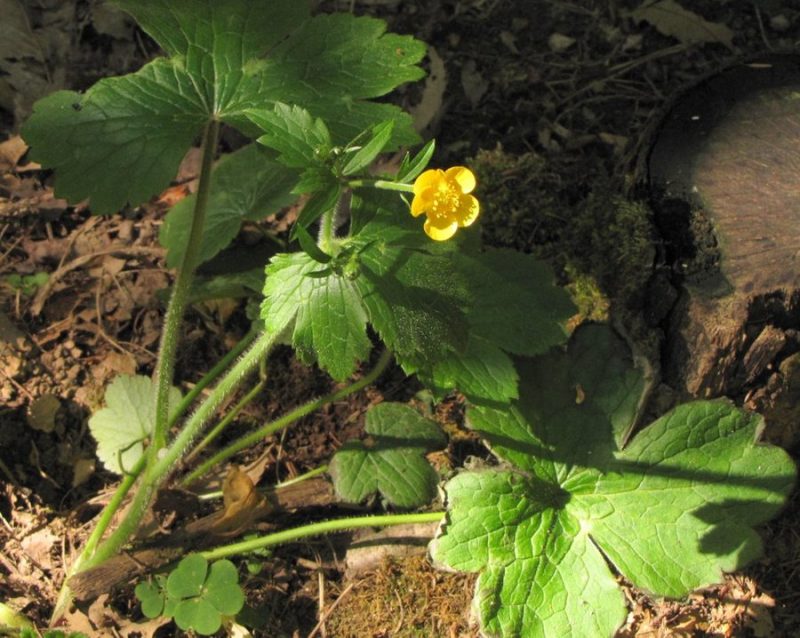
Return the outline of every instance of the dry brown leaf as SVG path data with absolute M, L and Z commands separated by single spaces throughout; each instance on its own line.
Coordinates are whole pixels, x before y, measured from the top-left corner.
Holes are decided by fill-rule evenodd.
M 26 554 L 38 567 L 49 571 L 53 569 L 53 562 L 51 556 L 51 552 L 55 544 L 59 542 L 59 537 L 52 532 L 47 526 L 26 536 L 19 543 Z
M 430 72 L 426 80 L 421 101 L 415 106 L 409 109 L 413 118 L 415 129 L 419 132 L 434 127 L 442 115 L 443 101 L 447 85 L 447 75 L 443 59 L 433 47 L 429 45 L 428 54 L 430 65 Z
M 16 168 L 19 161 L 27 151 L 28 147 L 20 136 L 13 136 L 0 144 L 0 172 L 12 171 Z
M 30 406 L 26 417 L 29 426 L 37 430 L 44 432 L 51 432 L 55 429 L 56 423 L 56 416 L 61 404 L 58 398 L 52 394 L 44 394 L 33 401 Z
M 674 0 L 648 0 L 628 15 L 637 23 L 646 22 L 655 28 L 659 33 L 674 38 L 687 45 L 698 43 L 721 43 L 733 50 L 733 31 L 724 24 L 708 22 L 699 15 L 684 8 Z

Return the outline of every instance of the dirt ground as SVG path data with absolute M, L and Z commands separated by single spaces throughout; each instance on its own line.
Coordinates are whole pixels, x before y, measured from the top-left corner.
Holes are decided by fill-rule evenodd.
M 428 79 L 391 97 L 410 109 L 424 135 L 437 137 L 436 165 L 466 164 L 478 173 L 484 242 L 535 252 L 550 261 L 588 318 L 611 318 L 624 325 L 660 366 L 669 310 L 683 282 L 648 205 L 646 158 L 659 122 L 682 90 L 731 64 L 770 53 L 795 52 L 800 38 L 800 3 L 793 0 L 699 1 L 672 5 L 667 18 L 641 17 L 639 0 L 325 0 L 318 8 L 382 16 L 396 32 L 412 34 L 429 44 Z M 63 578 L 65 561 L 82 541 L 117 480 L 97 463 L 87 421 L 114 374 L 152 373 L 164 311 L 164 291 L 172 280 L 157 235 L 168 206 L 195 189 L 199 157 L 190 152 L 172 188 L 146 205 L 103 218 L 53 195 L 51 175 L 28 160 L 17 130 L 36 98 L 58 88 L 85 89 L 101 77 L 129 72 L 157 53 L 155 45 L 120 13 L 90 0 L 0 0 L 0 13 L 9 4 L 25 11 L 27 31 L 0 43 L 0 600 L 45 626 Z M 383 563 L 346 579 L 341 565 L 346 538 L 311 542 L 277 550 L 246 583 L 255 635 L 346 637 L 476 636 L 468 614 L 473 577 L 434 572 L 420 556 Z M 765 556 L 722 584 L 679 601 L 653 599 L 622 582 L 631 612 L 618 638 L 685 636 L 800 636 L 800 501 L 796 494 L 783 514 L 763 529 Z M 381 400 L 416 401 L 419 388 L 394 369 L 372 387 L 303 420 L 284 437 L 266 443 L 240 461 L 260 463 L 270 482 L 292 477 L 324 463 L 343 440 L 359 433 L 366 407 Z M 243 299 L 196 303 L 188 314 L 175 383 L 189 389 L 249 328 Z M 322 372 L 298 364 L 286 349 L 271 357 L 266 389 L 241 413 L 230 437 L 334 387 Z M 128 586 L 69 616 L 70 628 L 93 635 L 170 636 L 175 628 L 144 619 Z M 456 396 L 435 410 L 436 416 L 454 436 L 444 464 L 487 453 L 464 429 Z M 286 237 L 284 213 L 245 227 L 235 246 L 260 256 L 271 250 L 264 233 Z M 742 404 L 769 381 L 764 376 L 731 397 Z M 654 411 L 669 405 L 683 390 L 663 385 Z M 797 456 L 800 427 L 778 437 Z M 234 149 L 242 140 L 226 133 L 222 150 Z M 646 322 L 634 319 L 647 311 L 656 317 Z

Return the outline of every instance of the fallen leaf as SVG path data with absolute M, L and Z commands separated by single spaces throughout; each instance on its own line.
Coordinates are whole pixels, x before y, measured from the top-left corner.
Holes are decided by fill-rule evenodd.
M 674 0 L 649 0 L 628 15 L 637 23 L 646 22 L 652 26 L 660 33 L 666 36 L 675 38 L 683 44 L 708 43 L 721 43 L 733 50 L 733 31 L 722 23 L 714 23 L 707 21 L 699 15 L 691 11 L 685 9 Z
M 35 532 L 27 535 L 21 540 L 20 544 L 27 555 L 38 566 L 43 569 L 48 571 L 53 569 L 53 564 L 51 556 L 51 551 L 60 538 L 48 528 L 44 527 Z
M 20 136 L 14 136 L 0 143 L 0 172 L 10 171 L 16 168 L 19 161 L 27 151 L 28 147 Z
M 91 477 L 95 470 L 96 464 L 94 459 L 80 458 L 73 463 L 73 473 L 72 488 L 77 487 L 82 484 Z
M 430 62 L 430 72 L 426 80 L 421 101 L 415 106 L 410 109 L 414 122 L 415 129 L 419 132 L 429 128 L 441 117 L 443 100 L 447 85 L 447 75 L 444 62 L 435 49 L 429 45 L 428 54 Z
M 60 407 L 60 401 L 54 394 L 45 394 L 33 400 L 30 406 L 27 416 L 27 421 L 29 426 L 37 430 L 44 432 L 51 432 L 55 429 L 56 423 L 56 415 Z
M 473 109 L 476 108 L 483 96 L 489 88 L 489 83 L 477 68 L 477 63 L 473 60 L 469 58 L 462 67 L 461 72 L 461 83 L 465 94 Z

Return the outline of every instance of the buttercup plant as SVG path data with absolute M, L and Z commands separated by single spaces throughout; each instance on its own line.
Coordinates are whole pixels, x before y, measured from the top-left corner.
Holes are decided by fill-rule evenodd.
M 552 364 L 567 336 L 564 326 L 575 310 L 547 267 L 528 254 L 480 247 L 473 225 L 480 213 L 475 177 L 466 166 L 428 170 L 434 142 L 405 157 L 395 175 L 372 175 L 368 169 L 379 154 L 419 143 L 409 116 L 396 106 L 371 100 L 420 77 L 424 46 L 412 38 L 386 33 L 383 21 L 340 14 L 311 16 L 306 5 L 295 0 L 155 0 L 146 3 L 116 0 L 166 52 L 132 75 L 101 80 L 83 95 L 63 90 L 40 101 L 23 131 L 34 159 L 55 172 L 56 193 L 73 201 L 88 199 L 92 213 L 108 213 L 144 202 L 167 186 L 196 136 L 203 140 L 198 192 L 169 211 L 160 237 L 168 251 L 168 264 L 177 268 L 153 379 L 120 377 L 106 391 L 106 406 L 89 420 L 105 468 L 121 475 L 120 484 L 70 569 L 53 618 L 64 612 L 78 579 L 101 567 L 132 540 L 159 489 L 170 482 L 189 486 L 211 469 L 330 401 L 337 401 L 373 382 L 394 359 L 407 374 L 414 374 L 438 397 L 457 389 L 468 399 L 471 421 L 508 467 L 458 475 L 447 484 L 448 510 L 335 519 L 219 545 L 178 566 L 166 580 L 147 581 L 136 588 L 149 616 L 170 612 L 185 626 L 211 632 L 240 602 L 206 597 L 207 579 L 231 584 L 235 570 L 207 564 L 317 534 L 362 527 L 447 519 L 432 554 L 443 566 L 482 572 L 479 616 L 487 635 L 559 636 L 561 612 L 589 614 L 601 636 L 619 623 L 620 605 L 609 575 L 593 580 L 603 561 L 581 521 L 596 521 L 633 507 L 612 496 L 614 475 L 635 499 L 637 480 L 652 473 L 656 490 L 669 490 L 671 501 L 709 524 L 692 529 L 695 553 L 656 555 L 652 570 L 676 556 L 705 558 L 702 574 L 653 590 L 676 596 L 739 563 L 723 545 L 746 538 L 737 559 L 752 558 L 758 546 L 750 526 L 774 514 L 792 484 L 795 469 L 782 451 L 754 444 L 754 424 L 728 405 L 674 465 L 669 444 L 655 444 L 627 457 L 619 431 L 634 422 L 642 394 L 581 376 L 594 370 L 593 357 L 603 356 L 604 338 L 588 339 L 572 367 Z M 291 233 L 301 250 L 276 254 L 258 273 L 248 272 L 239 284 L 264 293 L 253 331 L 184 397 L 172 385 L 181 324 L 197 266 L 227 246 L 245 220 L 257 220 L 302 198 L 303 204 Z M 359 502 L 379 494 L 388 506 L 410 508 L 428 505 L 438 480 L 423 454 L 446 443 L 434 424 L 407 407 L 386 403 L 367 414 L 368 443 L 349 443 L 333 457 L 330 471 L 341 500 Z M 339 390 L 298 407 L 203 458 L 216 436 L 263 387 L 263 376 L 226 415 L 217 413 L 263 364 L 276 343 L 289 343 L 302 361 L 316 364 L 338 382 L 348 381 L 371 356 L 378 340 L 383 347 L 372 370 Z M 243 534 L 263 501 L 246 483 L 231 480 L 224 496 L 222 537 Z M 648 531 L 631 522 L 624 535 L 611 524 L 597 544 L 621 571 L 637 583 L 629 552 L 613 549 Z M 213 164 L 222 125 L 237 129 L 253 142 Z M 739 433 L 732 441 L 720 434 L 713 452 L 731 459 L 730 466 L 692 463 L 707 454 L 702 442 L 731 429 Z M 680 500 L 700 484 L 727 485 L 720 498 Z M 675 511 L 655 508 L 647 524 L 671 531 Z M 543 397 L 529 381 L 537 366 L 554 371 Z M 592 416 L 609 423 L 616 447 L 598 436 Z M 740 517 L 744 497 L 762 503 L 756 514 Z M 128 507 L 113 531 L 110 523 L 127 499 Z M 464 511 L 486 534 L 464 524 Z M 621 383 L 640 387 L 625 369 Z M 558 414 L 570 419 L 566 428 L 555 425 Z M 698 529 L 717 542 L 704 546 Z M 549 399 L 571 397 L 550 410 Z M 726 429 L 727 418 L 746 426 Z

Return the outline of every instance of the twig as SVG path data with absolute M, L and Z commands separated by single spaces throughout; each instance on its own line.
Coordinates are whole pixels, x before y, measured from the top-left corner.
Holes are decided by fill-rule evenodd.
M 40 314 L 44 304 L 56 283 L 68 273 L 81 267 L 100 256 L 117 253 L 132 256 L 148 255 L 161 256 L 165 253 L 162 247 L 140 247 L 116 246 L 103 250 L 97 251 L 91 254 L 81 256 L 60 267 L 50 275 L 48 280 L 37 292 L 31 305 L 31 313 L 34 317 Z
M 320 629 L 343 599 L 347 596 L 354 587 L 355 583 L 351 583 L 344 589 L 337 599 L 333 602 L 329 608 L 321 617 L 319 621 L 308 635 L 307 638 L 315 638 Z

